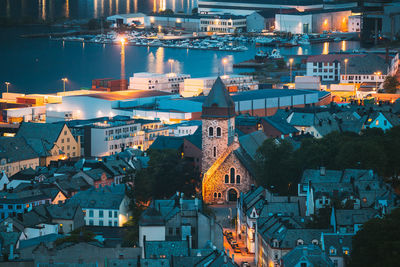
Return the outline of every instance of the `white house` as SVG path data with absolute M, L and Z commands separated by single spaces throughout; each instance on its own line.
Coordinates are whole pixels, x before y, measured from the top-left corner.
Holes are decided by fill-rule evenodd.
M 246 17 L 242 16 L 224 15 L 217 15 L 213 16 L 204 16 L 200 18 L 200 30 L 206 32 L 216 32 L 227 33 L 242 32 L 246 31 Z
M 94 188 L 76 193 L 69 201 L 79 203 L 85 215 L 84 217 L 85 225 L 104 226 L 122 227 L 124 223 L 126 223 L 129 217 L 129 200 L 125 193 L 125 184 L 121 184 L 117 185 L 107 186 L 103 188 Z

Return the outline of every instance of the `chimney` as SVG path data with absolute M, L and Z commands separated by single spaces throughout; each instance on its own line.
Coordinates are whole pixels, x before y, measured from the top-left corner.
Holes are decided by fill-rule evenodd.
M 11 260 L 15 259 L 14 258 L 14 248 L 13 244 L 10 244 L 10 251 L 8 259 Z
M 13 230 L 13 223 L 11 222 L 9 222 L 7 226 L 6 232 L 7 231 L 8 232 L 12 232 Z
M 198 205 L 199 207 L 199 201 L 197 197 L 194 199 L 194 203 L 196 211 L 198 211 L 199 210 Z
M 325 176 L 326 174 L 326 168 L 324 167 L 320 167 L 320 176 Z

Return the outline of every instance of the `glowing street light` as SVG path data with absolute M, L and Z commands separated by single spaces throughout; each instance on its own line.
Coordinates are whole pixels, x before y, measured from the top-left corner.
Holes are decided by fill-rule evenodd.
M 222 61 L 224 69 L 224 77 L 226 74 L 226 66 L 228 62 L 228 59 L 227 58 L 223 58 Z
M 62 77 L 63 85 L 63 90 L 65 93 L 65 85 L 68 80 L 68 79 L 64 77 L 63 79 Z
M 292 83 L 292 70 L 293 58 L 291 58 L 289 59 L 290 67 L 290 83 Z
M 347 77 L 347 67 L 348 59 L 346 59 L 348 58 L 344 59 L 345 67 L 345 74 Z
M 379 72 L 374 72 L 374 73 L 376 76 L 376 90 L 378 90 L 378 75 L 379 77 L 382 73 L 378 71 Z
M 173 59 L 169 59 L 168 62 L 170 65 L 170 73 L 173 73 L 173 66 L 174 60 Z
M 121 45 L 125 45 L 126 41 L 127 40 L 123 37 L 120 37 L 119 40 L 121 44 Z
M 9 88 L 10 82 L 5 82 L 7 92 L 8 94 L 8 90 Z

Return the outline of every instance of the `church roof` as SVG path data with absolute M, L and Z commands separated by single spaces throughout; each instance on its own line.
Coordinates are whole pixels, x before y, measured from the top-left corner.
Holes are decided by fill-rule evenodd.
M 225 86 L 225 85 L 220 77 L 218 77 L 213 85 L 211 90 L 204 102 L 202 108 L 202 115 L 208 117 L 233 117 L 235 114 L 235 105 Z
M 234 106 L 234 103 L 227 90 L 226 89 L 225 85 L 220 77 L 218 77 L 213 85 L 211 90 L 208 96 L 204 102 L 202 107 L 213 107 L 216 105 L 221 108 L 222 107 L 228 108 L 229 107 Z

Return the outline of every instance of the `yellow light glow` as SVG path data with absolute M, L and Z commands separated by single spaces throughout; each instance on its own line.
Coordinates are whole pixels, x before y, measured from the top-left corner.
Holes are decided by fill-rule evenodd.
M 179 18 L 177 18 L 176 21 L 177 23 L 181 23 L 181 19 Z
M 126 41 L 125 37 L 121 36 L 119 39 L 120 42 L 123 46 L 126 42 Z
M 224 65 L 228 63 L 228 59 L 227 58 L 223 58 L 222 62 Z
M 295 59 L 291 58 L 289 60 L 290 64 L 292 64 L 294 60 Z
M 329 24 L 328 23 L 328 19 L 325 19 L 323 23 L 325 25 Z

